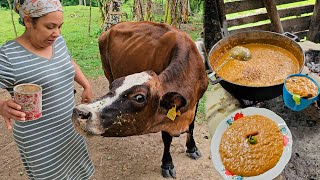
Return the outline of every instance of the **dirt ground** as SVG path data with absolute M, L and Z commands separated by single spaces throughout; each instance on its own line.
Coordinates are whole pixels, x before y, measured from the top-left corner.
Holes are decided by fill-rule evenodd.
M 91 157 L 96 169 L 94 176 L 90 179 L 95 180 L 159 180 L 163 179 L 160 173 L 161 158 L 163 150 L 163 146 L 160 133 L 156 133 L 147 135 L 119 138 L 111 138 L 95 137 L 88 139 L 88 146 Z M 320 156 L 319 152 L 320 144 L 320 110 L 312 106 L 300 112 L 294 112 L 285 107 L 281 96 L 272 100 L 264 102 L 262 107 L 267 108 L 273 111 L 284 119 L 292 133 L 293 139 L 292 157 L 281 175 L 283 180 L 315 180 L 320 179 Z M 206 123 L 201 124 L 196 124 L 195 131 L 195 140 L 202 154 L 201 158 L 197 160 L 193 160 L 186 156 L 185 151 L 186 134 L 174 138 L 171 148 L 172 157 L 177 171 L 177 179 L 182 180 L 217 180 L 221 179 L 213 167 L 210 152 L 210 143 L 208 127 Z M 0 118 L 0 179 L 9 180 L 26 180 L 27 178 L 25 174 L 11 133 L 7 131 L 3 119 Z M 90 80 L 94 88 L 94 95 L 97 97 L 105 94 L 108 90 L 108 84 L 106 78 L 100 76 L 99 78 Z M 79 102 L 82 89 L 76 84 L 77 91 L 76 100 Z M 8 94 L 0 89 L 0 99 L 9 98 Z
M 158 180 L 163 179 L 160 172 L 161 161 L 163 149 L 163 145 L 160 133 L 154 133 L 140 136 L 136 136 L 121 138 L 111 138 L 95 137 L 88 139 L 88 146 L 91 158 L 94 164 L 96 170 L 92 180 L 116 180 L 120 179 L 131 180 Z M 210 156 L 210 142 L 207 123 L 196 124 L 195 129 L 195 141 L 202 154 L 201 158 L 197 160 L 193 160 L 186 156 L 185 151 L 186 134 L 174 138 L 171 148 L 171 153 L 177 174 L 177 179 L 182 180 L 216 180 L 220 179 L 214 170 Z M 8 132 L 2 118 L 0 118 L 0 179 L 13 180 L 27 179 L 14 141 L 12 137 L 12 133 Z M 108 89 L 108 83 L 105 77 L 100 77 L 95 79 L 90 80 L 94 89 L 94 95 L 97 97 L 105 94 Z M 76 99 L 78 103 L 82 90 L 76 83 L 76 91 L 77 89 Z M 0 90 L 0 99 L 9 98 L 8 93 Z
M 281 96 L 275 99 L 265 102 L 264 107 L 271 110 L 283 118 L 290 130 L 293 138 L 292 155 L 290 160 L 283 172 L 282 177 L 286 180 L 320 180 L 320 156 L 319 152 L 320 144 L 320 110 L 313 105 L 301 111 L 297 112 L 291 110 L 287 108 L 284 104 Z

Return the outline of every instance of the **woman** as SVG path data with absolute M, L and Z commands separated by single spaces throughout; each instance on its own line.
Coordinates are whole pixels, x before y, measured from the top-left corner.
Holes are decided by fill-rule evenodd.
M 16 0 L 15 7 L 20 16 L 21 22 L 25 27 L 25 32 L 19 37 L 14 40 L 10 40 L 0 47 L 0 87 L 8 90 L 13 96 L 13 86 L 23 83 L 34 83 L 42 86 L 42 115 L 41 119 L 30 121 L 25 121 L 25 114 L 19 110 L 22 108 L 11 99 L 0 101 L 0 114 L 4 119 L 8 129 L 13 129 L 13 135 L 16 143 L 24 166 L 29 179 L 88 179 L 94 172 L 94 168 L 90 159 L 84 138 L 75 132 L 71 119 L 74 103 L 73 85 L 74 80 L 84 88 L 82 96 L 82 102 L 90 102 L 92 98 L 92 90 L 88 81 L 76 63 L 71 58 L 60 30 L 63 23 L 63 11 L 59 0 Z

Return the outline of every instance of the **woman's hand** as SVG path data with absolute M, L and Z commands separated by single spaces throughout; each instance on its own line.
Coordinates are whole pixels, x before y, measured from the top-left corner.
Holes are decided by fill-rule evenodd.
M 81 103 L 90 103 L 92 101 L 93 97 L 93 95 L 91 87 L 90 88 L 86 88 L 83 90 Z
M 12 129 L 12 123 L 13 119 L 18 120 L 25 121 L 25 116 L 27 115 L 19 110 L 21 110 L 21 106 L 16 103 L 11 99 L 4 101 L 0 101 L 0 114 L 4 119 L 6 123 L 7 127 L 8 130 Z

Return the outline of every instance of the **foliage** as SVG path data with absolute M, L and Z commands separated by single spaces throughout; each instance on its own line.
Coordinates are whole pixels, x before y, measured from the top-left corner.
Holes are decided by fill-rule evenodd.
M 201 9 L 204 2 L 204 0 L 190 0 L 190 8 L 192 13 L 198 13 Z
M 72 56 L 79 65 L 85 74 L 89 77 L 95 77 L 103 74 L 101 66 L 98 47 L 97 42 L 98 38 L 102 31 L 100 27 L 101 21 L 100 23 L 98 8 L 93 6 L 92 11 L 92 19 L 91 28 L 93 33 L 89 37 L 88 33 L 89 11 L 89 7 L 81 6 L 68 6 L 64 8 L 64 23 L 62 27 L 62 34 L 66 40 L 69 50 Z M 12 24 L 10 17 L 10 11 L 6 9 L 0 8 L 1 23 L 0 30 L 1 34 L 0 39 L 0 46 L 7 40 L 16 38 L 15 37 Z M 24 30 L 24 27 L 18 24 L 18 14 L 14 13 L 14 18 L 16 21 L 18 35 L 22 34 Z
M 5 8 L 9 9 L 9 5 L 7 1 L 8 0 L 0 0 L 0 8 Z
M 79 0 L 59 0 L 62 2 L 63 6 L 74 6 L 79 5 Z M 94 1 L 92 1 L 92 6 L 94 7 L 98 7 L 98 5 L 97 1 L 92 0 Z M 84 1 L 86 2 L 86 6 L 89 6 L 89 0 Z

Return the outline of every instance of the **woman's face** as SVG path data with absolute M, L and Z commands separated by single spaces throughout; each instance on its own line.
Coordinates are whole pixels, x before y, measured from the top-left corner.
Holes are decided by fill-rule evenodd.
M 29 23 L 25 23 L 28 30 L 30 34 L 31 39 L 30 39 L 34 45 L 41 48 L 50 46 L 53 44 L 57 37 L 59 37 L 61 33 L 61 27 L 63 23 L 63 13 L 59 11 L 55 11 L 57 12 L 51 12 L 46 15 L 36 19 L 29 19 Z

